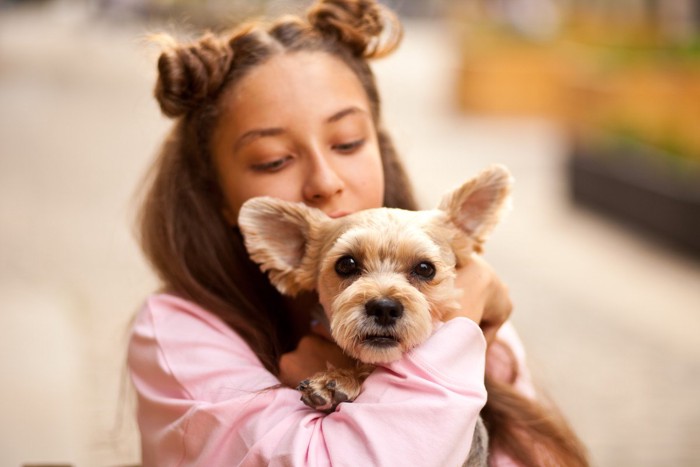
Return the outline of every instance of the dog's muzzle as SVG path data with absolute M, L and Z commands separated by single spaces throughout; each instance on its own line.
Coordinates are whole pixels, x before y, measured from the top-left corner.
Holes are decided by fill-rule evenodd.
M 401 302 L 388 298 L 372 299 L 366 303 L 365 308 L 366 315 L 373 320 L 377 328 L 387 330 L 365 335 L 361 341 L 366 345 L 377 348 L 388 348 L 397 346 L 401 343 L 395 334 L 395 325 L 399 319 L 403 316 L 404 309 Z
M 382 298 L 374 300 L 370 300 L 365 306 L 366 313 L 369 317 L 373 317 L 376 324 L 383 327 L 389 327 L 394 325 L 403 315 L 403 306 L 399 301 L 388 298 Z

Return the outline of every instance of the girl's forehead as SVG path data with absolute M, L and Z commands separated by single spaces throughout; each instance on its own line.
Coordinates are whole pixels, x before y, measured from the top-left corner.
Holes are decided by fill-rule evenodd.
M 296 117 L 300 111 L 320 116 L 331 115 L 339 108 L 352 105 L 370 111 L 370 107 L 366 93 L 359 79 L 350 67 L 341 60 L 325 52 L 294 52 L 279 54 L 256 66 L 240 79 L 224 97 L 223 108 L 236 114 L 237 121 L 240 117 L 272 124 L 277 119 L 291 114 Z M 265 122 L 265 118 L 273 121 Z

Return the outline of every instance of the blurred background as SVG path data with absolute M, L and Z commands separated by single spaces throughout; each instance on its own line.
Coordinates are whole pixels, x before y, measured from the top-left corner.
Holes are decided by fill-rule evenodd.
M 588 447 L 594 466 L 700 466 L 700 46 L 700 3 L 696 0 L 396 0 L 386 2 L 401 13 L 407 33 L 399 53 L 373 64 L 384 98 L 384 117 L 406 161 L 423 207 L 432 207 L 443 192 L 492 162 L 506 163 L 515 175 L 514 209 L 488 244 L 486 256 L 510 287 L 516 307 L 513 319 L 524 340 L 534 377 L 567 416 Z M 3 383 L 0 387 L 0 465 L 67 464 L 78 466 L 113 466 L 139 463 L 138 439 L 124 363 L 128 324 L 146 295 L 157 286 L 135 243 L 132 226 L 141 180 L 170 124 L 160 113 L 152 97 L 157 53 L 143 38 L 150 32 L 169 31 L 188 38 L 205 28 L 220 30 L 248 16 L 303 10 L 309 2 L 222 0 L 0 0 L 0 361 Z

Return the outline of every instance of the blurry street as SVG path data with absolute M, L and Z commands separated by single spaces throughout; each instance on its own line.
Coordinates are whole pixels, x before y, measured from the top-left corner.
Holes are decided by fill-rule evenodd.
M 139 462 L 132 398 L 126 384 L 124 359 L 128 322 L 156 283 L 135 244 L 132 227 L 139 184 L 171 122 L 161 116 L 152 95 L 157 53 L 144 42 L 144 36 L 165 26 L 108 20 L 82 4 L 50 3 L 29 8 L 0 8 L 0 340 L 0 370 L 4 376 L 0 392 L 0 466 L 17 466 L 27 463 L 69 463 L 80 467 L 125 465 Z M 568 141 L 561 127 L 543 120 L 496 119 L 458 113 L 453 97 L 457 50 L 445 24 L 414 21 L 406 23 L 405 42 L 397 54 L 376 63 L 375 69 L 383 94 L 384 120 L 406 162 L 423 206 L 432 208 L 444 192 L 493 162 L 505 163 L 515 176 L 514 208 L 487 245 L 486 257 L 510 287 L 516 308 L 513 319 L 525 343 L 534 377 L 566 414 L 590 450 L 593 465 L 607 467 L 700 466 L 700 259 L 688 258 L 593 213 L 569 203 L 564 168 Z

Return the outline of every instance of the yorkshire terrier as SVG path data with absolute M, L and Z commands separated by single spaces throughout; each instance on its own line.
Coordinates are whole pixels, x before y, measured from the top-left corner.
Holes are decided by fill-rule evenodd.
M 280 292 L 287 295 L 316 290 L 330 326 L 331 335 L 344 352 L 358 361 L 358 366 L 348 369 L 338 368 L 319 373 L 299 385 L 304 404 L 330 413 L 340 403 L 353 401 L 360 393 L 362 383 L 377 364 L 394 361 L 429 338 L 435 325 L 445 314 L 458 308 L 460 290 L 455 287 L 456 268 L 466 263 L 474 252 L 481 252 L 484 241 L 498 222 L 508 203 L 511 181 L 510 173 L 503 166 L 492 166 L 443 197 L 437 210 L 411 211 L 389 208 L 369 209 L 338 218 L 330 218 L 321 211 L 302 204 L 264 197 L 250 199 L 241 207 L 239 225 L 248 252 Z M 488 439 L 485 428 L 479 418 L 467 466 L 486 465 Z

